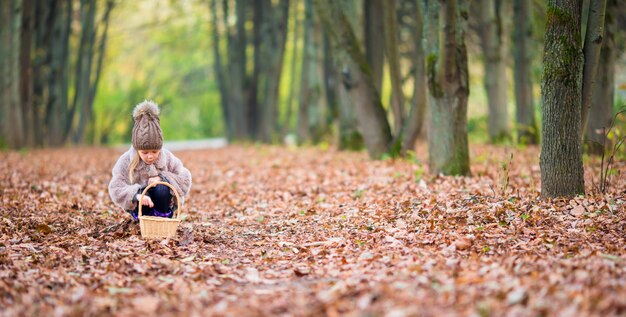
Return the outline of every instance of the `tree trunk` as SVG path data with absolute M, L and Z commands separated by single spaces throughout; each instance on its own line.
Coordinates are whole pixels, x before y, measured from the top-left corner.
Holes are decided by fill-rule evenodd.
M 229 81 L 226 77 L 226 74 L 224 70 L 224 64 L 220 47 L 220 38 L 218 26 L 217 7 L 217 0 L 211 0 L 210 4 L 211 18 L 212 40 L 213 54 L 215 59 L 213 64 L 219 91 L 220 91 L 220 104 L 226 129 L 225 133 L 228 140 L 232 141 L 234 137 L 234 126 L 233 117 L 230 113 L 228 105 L 229 105 L 229 89 L 228 85 Z
M 309 107 L 315 107 L 316 105 L 312 104 L 312 98 L 311 96 L 314 92 L 310 89 L 311 81 L 314 81 L 315 63 L 315 50 L 313 36 L 314 29 L 312 0 L 305 0 L 305 8 L 304 31 L 302 64 L 301 68 L 300 95 L 298 111 L 297 138 L 298 143 L 303 144 L 311 142 L 312 137 L 310 111 Z
M 314 0 L 315 8 L 321 19 L 326 31 L 330 35 L 332 43 L 340 48 L 348 57 L 349 71 L 345 80 L 350 88 L 349 92 L 356 107 L 358 122 L 371 158 L 379 159 L 389 151 L 392 139 L 390 129 L 385 112 L 382 106 L 379 93 L 375 86 L 370 68 L 364 53 L 362 52 L 353 30 L 345 14 L 340 8 L 346 0 L 329 2 L 318 0 Z
M 426 12 L 429 18 L 428 29 L 436 28 L 438 23 L 441 25 L 438 36 L 428 43 L 429 51 L 427 70 L 429 90 L 432 97 L 432 101 L 429 106 L 430 114 L 430 130 L 428 134 L 429 146 L 429 164 L 431 173 L 449 175 L 470 175 L 467 130 L 467 105 L 469 92 L 467 54 L 465 43 L 465 31 L 467 23 L 467 11 L 463 0 L 457 1 L 451 0 L 440 4 L 435 1 L 428 1 Z M 438 16 L 439 22 L 435 21 L 434 16 Z
M 488 101 L 488 130 L 491 142 L 497 143 L 511 139 L 508 124 L 507 95 L 507 87 L 506 67 L 504 56 L 505 49 L 504 40 L 505 33 L 502 28 L 501 13 L 496 2 L 501 0 L 480 0 L 480 37 L 483 51 L 484 79 L 484 83 Z
M 580 33 L 581 7 L 579 1 L 573 0 L 549 0 L 548 4 L 544 54 L 543 58 L 544 72 L 542 83 L 542 142 L 540 159 L 542 196 L 547 197 L 573 196 L 584 193 L 584 182 L 581 141 L 581 107 L 583 55 L 581 49 L 581 37 Z
M 412 1 L 415 8 L 415 22 L 411 33 L 414 47 L 412 51 L 412 56 L 414 68 L 414 85 L 413 98 L 411 104 L 411 108 L 408 119 L 405 125 L 405 130 L 402 134 L 403 138 L 401 151 L 402 155 L 406 155 L 407 151 L 411 151 L 415 149 L 415 143 L 422 129 L 427 103 L 427 92 L 425 66 L 425 55 L 422 42 L 423 36 L 423 17 L 421 4 L 419 0 Z
M 616 60 L 615 37 L 614 33 L 617 28 L 615 12 L 617 11 L 617 0 L 608 0 L 606 10 L 604 34 L 602 42 L 602 46 L 599 58 L 596 82 L 591 104 L 592 109 L 589 113 L 589 117 L 586 132 L 587 145 L 590 153 L 601 155 L 605 149 L 611 147 L 611 140 L 606 138 L 605 130 L 609 127 L 612 117 L 615 92 L 615 64 Z
M 382 91 L 382 85 L 384 58 L 385 39 L 384 38 L 384 21 L 382 11 L 383 13 L 383 4 L 386 0 L 366 0 L 363 2 L 364 8 L 364 26 L 365 34 L 364 38 L 365 46 L 365 52 L 367 60 L 370 66 L 375 87 L 379 92 Z
M 538 132 L 534 112 L 534 106 L 532 88 L 531 70 L 532 64 L 532 50 L 530 46 L 532 42 L 532 19 L 531 2 L 524 0 L 514 0 L 514 22 L 515 26 L 513 36 L 514 77 L 514 81 L 516 105 L 516 113 L 518 136 L 518 142 L 521 144 L 538 144 Z
M 84 129 L 91 112 L 90 106 L 88 102 L 93 55 L 93 49 L 95 38 L 94 26 L 95 22 L 95 0 L 81 0 L 81 37 L 79 47 L 78 57 L 76 69 L 75 88 L 75 93 L 72 108 L 75 112 L 78 108 L 80 111 L 79 122 L 74 134 L 73 139 L 74 143 L 82 143 L 84 135 Z M 69 124 L 72 124 L 70 120 Z
M 100 38 L 100 43 L 98 50 L 98 61 L 97 59 L 95 74 L 93 79 L 93 83 L 90 85 L 88 97 L 88 113 L 85 117 L 84 125 L 92 125 L 93 123 L 92 116 L 93 118 L 93 106 L 96 95 L 101 74 L 104 57 L 105 56 L 108 31 L 110 14 L 115 4 L 113 0 L 108 0 L 106 6 L 102 21 L 104 28 L 103 32 Z M 93 128 L 92 126 L 90 133 L 92 136 L 92 142 L 96 144 L 96 140 L 93 139 Z M 98 32 L 94 31 L 94 38 L 97 33 Z M 83 125 L 83 130 L 85 127 Z
M 35 144 L 33 112 L 33 89 L 32 66 L 31 49 L 34 30 L 34 13 L 35 5 L 34 0 L 23 0 L 22 32 L 21 37 L 20 68 L 20 93 L 25 145 L 32 148 Z
M 289 0 L 281 0 L 275 8 L 269 0 L 264 0 L 265 25 L 268 27 L 267 33 L 264 38 L 265 40 L 266 58 L 263 63 L 267 63 L 264 76 L 264 87 L 263 110 L 261 114 L 261 140 L 268 143 L 274 142 L 277 127 L 279 86 L 282 73 L 283 62 L 288 22 L 289 4 Z
M 59 146 L 63 144 L 67 137 L 66 127 L 68 123 L 73 117 L 73 113 L 70 115 L 68 100 L 69 76 L 69 40 L 71 31 L 70 26 L 72 18 L 72 1 L 64 0 L 55 2 L 51 9 L 51 15 L 53 19 L 50 24 L 51 32 L 49 44 L 49 49 L 50 53 L 49 58 L 50 71 L 47 80 L 47 84 L 49 95 L 45 120 L 47 129 L 47 144 L 53 146 Z
M 289 93 L 287 101 L 286 114 L 285 113 L 282 129 L 282 135 L 283 137 L 290 133 L 293 113 L 293 105 L 295 96 L 298 91 L 298 85 L 299 81 L 296 80 L 297 74 L 297 67 L 299 60 L 298 51 L 299 53 L 298 41 L 300 30 L 300 11 L 298 5 L 291 6 L 294 13 L 294 19 L 293 17 L 294 24 L 291 43 L 292 43 L 292 54 L 290 72 L 291 81 L 289 84 Z
M 337 94 L 338 109 L 339 141 L 339 150 L 361 150 L 365 147 L 363 137 L 358 128 L 358 123 L 355 111 L 355 106 L 352 102 L 349 91 L 351 88 L 349 67 L 340 66 L 343 64 L 334 48 L 330 47 L 336 67 L 335 73 L 338 77 L 335 83 Z M 357 31 L 358 21 L 357 7 L 354 2 L 344 2 L 342 9 L 346 14 L 352 28 Z M 330 38 L 326 32 L 325 37 L 329 40 L 328 45 L 332 46 L 330 42 Z M 382 52 L 381 47 L 377 48 Z
M 232 117 L 234 138 L 238 140 L 243 140 L 248 138 L 249 134 L 248 125 L 246 116 L 245 95 L 244 89 L 245 85 L 245 74 L 246 60 L 245 51 L 246 41 L 244 23 L 245 25 L 245 8 L 247 4 L 248 0 L 236 0 L 236 24 L 235 28 L 229 27 L 229 20 L 228 0 L 223 1 L 224 13 L 224 21 L 228 42 L 228 64 L 229 74 L 228 78 L 230 81 L 229 86 L 229 96 L 228 101 L 229 113 Z
M 0 112 L 3 128 L 3 140 L 9 147 L 15 149 L 24 146 L 23 125 L 20 92 L 20 49 L 22 22 L 22 0 L 10 0 L 0 2 L 0 68 L 1 74 L 0 84 L 2 102 L 0 106 L 3 110 Z
M 606 4 L 606 0 L 590 0 L 583 52 L 584 60 L 582 86 L 582 94 L 581 131 L 585 131 L 592 100 L 597 71 L 604 31 L 604 25 Z
M 401 78 L 397 36 L 398 36 L 396 4 L 395 0 L 387 0 L 383 2 L 384 29 L 385 53 L 387 58 L 391 80 L 392 94 L 392 98 L 391 107 L 393 115 L 395 128 L 394 130 L 396 135 L 400 134 L 404 121 L 405 113 L 405 99 L 402 87 L 402 78 Z

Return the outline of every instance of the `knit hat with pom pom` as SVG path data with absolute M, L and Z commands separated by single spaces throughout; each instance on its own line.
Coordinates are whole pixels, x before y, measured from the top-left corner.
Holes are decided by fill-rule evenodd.
M 137 150 L 161 150 L 163 143 L 163 138 L 162 131 L 160 126 L 159 111 L 158 105 L 151 101 L 146 100 L 135 107 L 133 112 L 134 124 L 132 132 L 132 141 L 133 147 Z

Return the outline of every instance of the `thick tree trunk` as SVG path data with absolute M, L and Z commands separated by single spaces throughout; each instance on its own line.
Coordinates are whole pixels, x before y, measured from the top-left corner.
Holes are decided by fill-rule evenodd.
M 415 143 L 422 129 L 427 105 L 427 93 L 425 63 L 425 55 L 422 42 L 424 25 L 421 4 L 419 0 L 414 0 L 413 4 L 415 7 L 415 24 L 411 33 L 414 47 L 412 54 L 414 69 L 414 88 L 411 108 L 408 119 L 405 125 L 405 130 L 403 134 L 402 148 L 401 151 L 404 156 L 407 152 L 414 149 Z
M 392 100 L 391 105 L 394 121 L 394 133 L 399 136 L 404 123 L 405 113 L 405 99 L 402 87 L 402 81 L 401 77 L 397 35 L 398 36 L 396 4 L 395 0 L 385 0 L 383 5 L 384 27 L 385 53 L 387 58 L 391 80 L 392 94 Z
M 513 34 L 514 79 L 518 141 L 521 144 L 538 144 L 538 134 L 537 125 L 535 120 L 531 73 L 532 61 L 532 50 L 530 46 L 532 41 L 532 19 L 531 2 L 524 0 L 514 0 L 514 22 L 515 26 Z
M 378 92 L 382 91 L 382 85 L 384 58 L 385 39 L 384 38 L 384 21 L 382 11 L 383 13 L 383 4 L 386 0 L 364 0 L 363 4 L 364 8 L 364 31 L 365 52 L 367 60 L 370 66 L 374 83 Z
M 542 197 L 550 197 L 573 196 L 584 193 L 584 180 L 582 158 L 581 135 L 581 104 L 583 55 L 581 49 L 581 36 L 580 32 L 581 8 L 579 1 L 573 0 L 549 0 L 547 8 L 547 20 L 543 61 L 544 67 L 544 73 L 542 83 L 542 144 L 540 157 Z
M 586 132 L 587 145 L 590 153 L 601 155 L 605 148 L 611 148 L 610 140 L 606 138 L 605 129 L 609 129 L 608 128 L 612 119 L 613 105 L 615 93 L 615 66 L 616 60 L 615 37 L 614 33 L 617 28 L 615 12 L 617 11 L 617 0 L 607 0 L 604 34 L 598 63 L 597 76 L 591 103 L 592 110 L 589 113 L 589 117 Z
M 504 40 L 505 33 L 502 29 L 501 12 L 497 9 L 496 0 L 480 0 L 480 37 L 483 51 L 484 77 L 484 83 L 488 101 L 488 130 L 491 141 L 497 143 L 510 139 L 510 133 L 508 124 L 507 95 L 507 87 L 506 67 L 504 56 L 505 49 Z
M 452 1 L 439 4 L 435 1 L 428 1 L 426 12 L 429 17 L 428 29 L 437 28 L 437 22 L 431 17 L 438 16 L 440 27 L 438 37 L 432 39 L 436 43 L 429 43 L 428 72 L 428 83 L 432 101 L 429 105 L 430 115 L 430 130 L 428 134 L 429 154 L 429 164 L 431 173 L 449 175 L 470 175 L 467 130 L 467 105 L 469 92 L 467 54 L 465 43 L 465 31 L 467 23 L 467 13 L 464 1 Z
M 597 72 L 604 31 L 604 25 L 606 4 L 606 0 L 590 0 L 583 52 L 584 56 L 584 61 L 582 85 L 582 94 L 581 131 L 585 131 L 587 123 L 589 111 L 591 107 L 592 98 Z
M 359 125 L 370 157 L 377 159 L 382 157 L 384 153 L 388 152 L 392 141 L 390 128 L 381 102 L 379 93 L 375 86 L 370 68 L 366 58 L 360 47 L 349 21 L 344 12 L 340 9 L 344 1 L 335 1 L 331 3 L 320 0 L 314 0 L 315 8 L 321 19 L 326 31 L 330 36 L 333 43 L 347 54 L 348 58 L 349 72 L 346 81 L 351 88 L 349 92 L 356 109 Z

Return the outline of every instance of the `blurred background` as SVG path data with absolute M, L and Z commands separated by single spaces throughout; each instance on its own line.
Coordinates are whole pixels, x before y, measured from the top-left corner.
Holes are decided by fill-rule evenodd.
M 359 149 L 364 146 L 349 94 L 351 75 L 336 41 L 331 40 L 319 17 L 325 3 L 306 0 L 46 0 L 3 0 L 2 5 L 0 51 L 2 79 L 0 148 L 55 147 L 71 144 L 110 145 L 130 142 L 132 107 L 145 99 L 153 100 L 161 106 L 161 122 L 166 141 L 218 138 L 244 142 L 319 144 L 335 145 L 341 148 Z M 534 143 L 540 124 L 542 57 L 547 5 L 543 0 L 513 1 L 469 1 L 465 41 L 467 46 L 469 74 L 468 129 L 470 142 L 516 143 Z M 392 130 L 399 130 L 399 120 L 408 118 L 413 107 L 421 107 L 417 139 L 428 133 L 425 90 L 426 40 L 428 29 L 424 27 L 428 16 L 422 0 L 375 1 L 371 0 L 341 0 L 340 4 L 367 61 Z M 614 78 L 610 84 L 613 98 L 611 107 L 613 114 L 626 100 L 626 57 L 625 53 L 626 1 L 607 1 L 606 29 L 612 33 Z M 532 136 L 521 139 L 520 118 L 516 114 L 515 57 L 518 52 L 516 36 L 527 36 L 527 71 L 530 75 L 532 127 L 523 126 Z M 493 79 L 504 83 L 498 124 L 490 122 L 488 80 Z M 525 2 L 526 33 L 515 35 L 523 26 L 518 24 L 519 2 Z M 395 33 L 395 55 L 389 55 L 384 37 Z M 496 67 L 504 67 L 501 75 L 489 72 Z M 393 103 L 399 103 L 400 115 L 394 114 Z M 393 17 L 385 17 L 381 12 L 393 12 Z M 494 66 L 494 58 L 501 61 L 501 66 Z

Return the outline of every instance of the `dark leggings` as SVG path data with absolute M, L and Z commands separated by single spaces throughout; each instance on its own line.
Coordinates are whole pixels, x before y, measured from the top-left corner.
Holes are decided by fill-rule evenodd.
M 142 206 L 142 215 L 152 216 L 167 217 L 172 217 L 172 211 L 170 208 L 171 195 L 169 186 L 164 185 L 160 184 L 150 188 L 145 195 L 150 197 L 155 207 L 150 208 L 149 206 Z M 132 217 L 136 219 L 138 218 L 138 206 L 131 213 Z
M 147 194 L 151 199 L 154 204 L 154 209 L 159 212 L 165 213 L 169 210 L 171 198 L 170 188 L 165 185 L 160 184 L 148 190 Z M 143 213 L 143 208 L 142 211 Z

